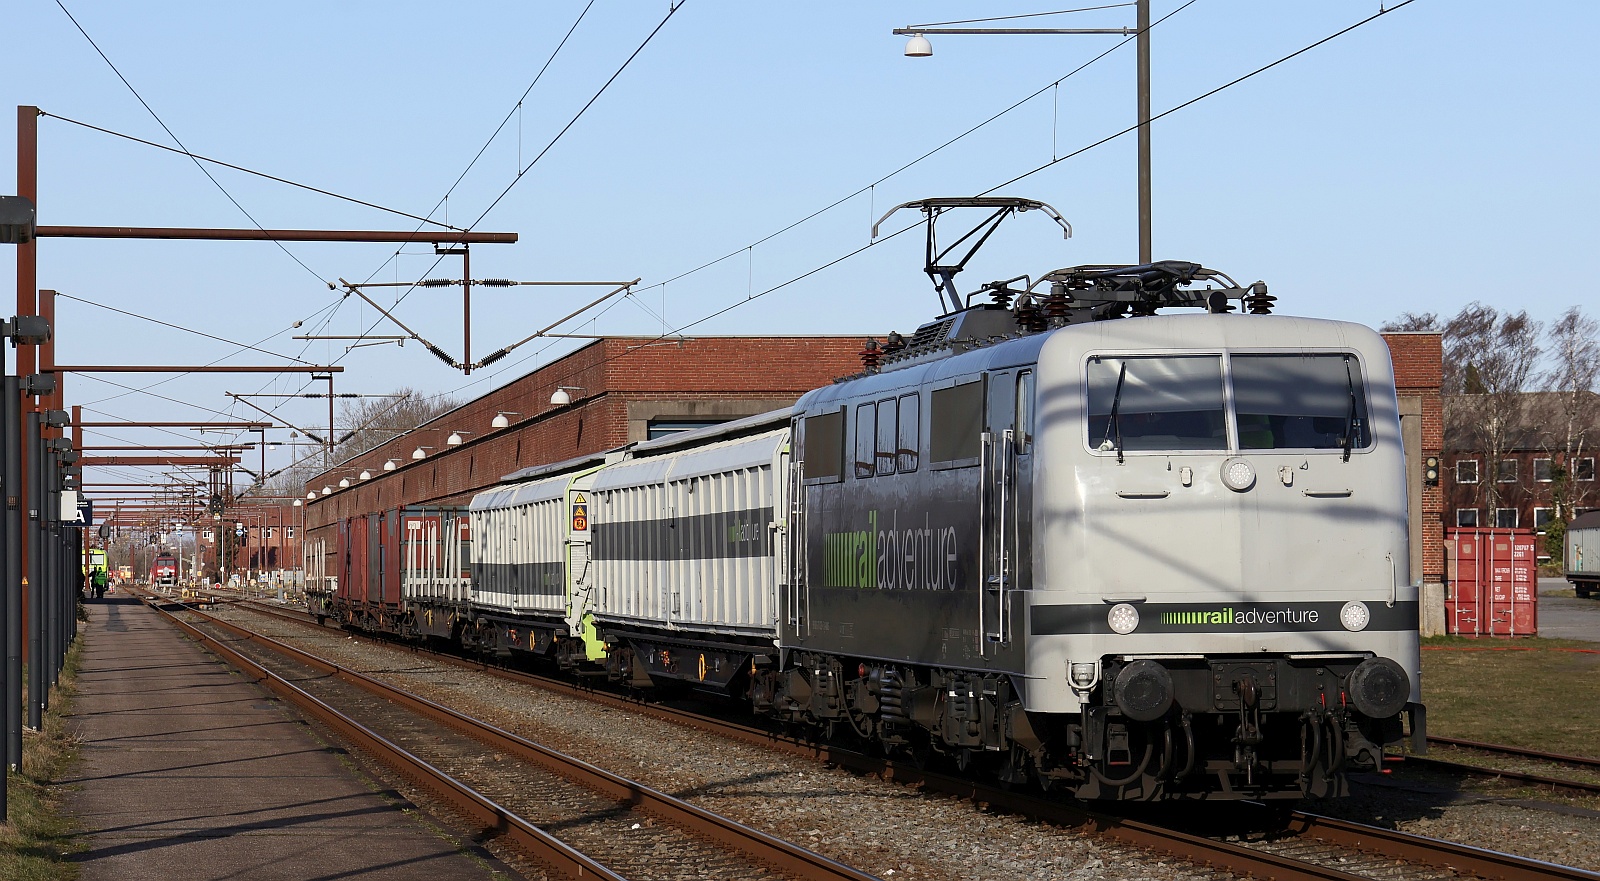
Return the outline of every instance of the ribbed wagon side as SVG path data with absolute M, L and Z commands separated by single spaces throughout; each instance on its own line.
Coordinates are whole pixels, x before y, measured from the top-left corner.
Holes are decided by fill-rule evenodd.
M 593 491 L 594 620 L 609 642 L 630 644 L 633 654 L 614 655 L 613 665 L 636 664 L 653 676 L 727 685 L 752 654 L 775 651 L 778 584 L 785 567 L 781 530 L 789 432 L 787 426 L 738 439 L 658 452 L 647 444 L 635 449 L 636 459 L 607 467 L 595 476 Z

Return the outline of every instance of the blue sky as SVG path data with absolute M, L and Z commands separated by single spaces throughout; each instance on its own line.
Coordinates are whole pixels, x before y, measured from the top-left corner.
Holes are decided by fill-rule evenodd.
M 643 278 L 638 295 L 564 331 L 659 334 L 736 304 L 867 244 L 871 220 L 898 201 L 983 191 L 1134 122 L 1134 57 L 1131 43 L 973 135 L 793 230 L 745 251 L 746 246 L 866 186 L 1079 66 L 1120 39 L 1100 36 L 935 36 L 933 59 L 904 59 L 895 26 L 1051 10 L 1072 4 L 933 2 L 778 4 L 687 0 L 638 58 L 477 226 L 521 234 L 520 244 L 475 248 L 474 275 L 529 280 Z M 1201 262 L 1246 281 L 1266 279 L 1285 312 L 1378 324 L 1404 310 L 1451 313 L 1477 298 L 1549 318 L 1593 298 L 1565 264 L 1588 257 L 1597 233 L 1593 48 L 1600 4 L 1421 0 L 1154 124 L 1155 256 Z M 431 211 L 518 99 L 587 3 L 579 2 L 431 4 L 396 3 L 63 2 L 189 150 L 419 215 Z M 478 395 L 571 348 L 532 343 L 491 370 L 463 378 L 414 345 L 360 348 L 290 341 L 292 334 L 396 333 L 369 308 L 328 290 L 326 281 L 454 276 L 459 265 L 378 245 L 274 245 L 52 240 L 40 243 L 40 286 L 279 353 L 345 365 L 340 391 L 381 392 L 402 384 L 464 398 Z M 41 224 L 246 227 L 251 223 L 189 160 L 47 118 L 40 121 Z M 1037 215 L 1010 221 L 962 279 L 968 284 L 1083 263 L 1131 262 L 1136 255 L 1134 142 L 1131 135 L 1063 162 L 1000 191 L 1053 203 L 1075 227 L 1069 242 Z M 1153 108 L 1165 110 L 1377 12 L 1378 0 L 1307 3 L 1196 0 L 1153 30 Z M 597 0 L 539 84 L 448 200 L 449 222 L 475 220 L 667 15 L 665 0 Z M 694 326 L 688 334 L 873 333 L 910 330 L 937 310 L 913 232 Z M 53 1 L 15 0 L 4 13 L 9 33 L 0 175 L 12 181 L 16 104 L 165 143 L 167 136 Z M 59 306 L 59 362 L 275 364 L 272 358 L 67 299 Z M 214 411 L 249 417 L 222 392 L 299 391 L 303 379 L 161 378 L 121 375 L 102 378 L 162 395 L 137 394 L 88 376 L 68 379 L 68 399 L 105 418 L 196 419 Z M 412 229 L 408 220 L 222 170 L 212 173 L 264 227 Z M 586 289 L 475 290 L 474 357 L 524 337 L 594 295 Z M 460 356 L 459 294 L 427 288 L 409 295 L 396 312 L 411 328 Z M 1131 7 L 1022 23 L 1105 28 L 1133 23 Z M 283 418 L 313 425 L 326 418 L 319 402 L 286 405 Z M 729 253 L 733 258 L 664 285 L 660 283 Z M 1180 10 L 1178 0 L 1155 0 L 1155 18 Z M 4 272 L 0 295 L 14 300 L 14 273 Z M 159 436 L 125 430 L 118 442 Z

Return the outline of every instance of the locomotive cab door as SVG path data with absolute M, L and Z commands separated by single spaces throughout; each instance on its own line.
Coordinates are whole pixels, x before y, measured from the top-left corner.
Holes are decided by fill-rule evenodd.
M 980 653 L 987 656 L 1012 643 L 1013 592 L 1024 588 L 1032 569 L 1028 559 L 1031 550 L 1024 526 L 1029 499 L 1023 490 L 1031 484 L 1031 426 L 1033 371 L 1023 370 L 989 375 L 986 423 L 982 446 L 982 576 L 980 580 L 979 616 L 982 633 Z

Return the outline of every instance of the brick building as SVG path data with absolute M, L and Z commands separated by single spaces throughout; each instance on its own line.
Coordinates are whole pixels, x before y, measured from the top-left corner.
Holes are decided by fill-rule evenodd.
M 1445 560 L 1444 533 L 1445 496 L 1441 485 L 1427 486 L 1422 472 L 1425 458 L 1441 456 L 1444 445 L 1444 411 L 1442 399 L 1442 335 L 1437 332 L 1395 332 L 1382 334 L 1390 349 L 1399 400 L 1402 436 L 1407 464 L 1407 488 L 1411 538 L 1411 579 L 1423 581 L 1423 634 L 1443 633 Z
M 1513 433 L 1506 449 L 1495 455 L 1486 451 L 1478 424 L 1484 417 L 1476 395 L 1454 395 L 1445 397 L 1449 427 L 1444 455 L 1447 522 L 1449 526 L 1544 529 L 1554 519 L 1569 521 L 1575 516 L 1600 508 L 1600 488 L 1596 482 L 1595 442 L 1600 439 L 1600 394 L 1582 393 L 1575 401 L 1562 392 L 1524 393 L 1514 415 L 1522 427 Z
M 331 539 L 329 525 L 349 516 L 411 505 L 464 505 L 476 493 L 516 470 L 599 452 L 667 433 L 763 413 L 792 404 L 803 393 L 861 369 L 862 336 L 708 337 L 677 340 L 617 337 L 601 339 L 317 476 L 307 485 L 317 496 L 304 502 L 309 537 Z M 550 403 L 556 390 L 564 390 L 571 402 L 561 407 Z M 496 417 L 503 414 L 507 427 L 495 428 Z

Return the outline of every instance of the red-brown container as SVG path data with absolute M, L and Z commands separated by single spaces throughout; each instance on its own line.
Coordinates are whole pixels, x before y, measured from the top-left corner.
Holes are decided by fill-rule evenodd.
M 1519 637 L 1537 635 L 1537 539 L 1532 530 L 1454 528 L 1446 530 L 1446 626 L 1450 633 L 1471 636 Z

